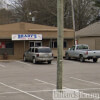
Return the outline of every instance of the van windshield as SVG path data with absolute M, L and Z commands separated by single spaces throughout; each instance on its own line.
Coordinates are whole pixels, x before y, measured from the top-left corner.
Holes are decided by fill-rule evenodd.
M 40 53 L 50 53 L 51 51 L 51 49 L 49 48 L 39 48 L 38 51 Z

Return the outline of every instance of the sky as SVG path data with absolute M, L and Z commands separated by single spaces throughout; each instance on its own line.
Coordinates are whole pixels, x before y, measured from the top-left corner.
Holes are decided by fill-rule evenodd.
M 11 4 L 11 2 L 15 1 L 13 0 L 2 0 L 9 4 Z
M 15 1 L 13 0 L 0 0 L 2 3 L 2 4 L 0 8 L 2 8 L 2 7 L 8 9 L 9 9 L 9 5 L 11 5 L 11 2 Z
M 5 0 L 5 2 L 8 2 L 6 3 L 10 4 L 12 0 Z

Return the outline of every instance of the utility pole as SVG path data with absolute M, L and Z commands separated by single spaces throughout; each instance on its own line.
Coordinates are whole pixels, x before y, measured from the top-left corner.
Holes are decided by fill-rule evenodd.
M 74 44 L 76 44 L 76 40 L 75 27 L 75 16 L 74 9 L 73 0 L 71 0 L 72 13 L 72 20 L 73 24 L 74 36 Z
M 57 0 L 57 20 L 58 32 L 57 45 L 58 56 L 57 59 L 57 89 L 62 89 L 62 73 L 63 69 L 62 71 L 63 63 L 63 30 L 64 24 L 63 26 L 64 21 L 63 23 L 64 17 L 64 16 L 63 12 L 64 14 L 63 9 L 64 9 L 63 6 L 64 0 Z

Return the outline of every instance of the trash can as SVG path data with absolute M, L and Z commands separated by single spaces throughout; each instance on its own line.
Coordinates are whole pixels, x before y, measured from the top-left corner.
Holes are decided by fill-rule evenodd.
M 3 59 L 6 59 L 4 60 L 8 59 L 8 55 L 6 51 L 4 54 L 3 52 Z

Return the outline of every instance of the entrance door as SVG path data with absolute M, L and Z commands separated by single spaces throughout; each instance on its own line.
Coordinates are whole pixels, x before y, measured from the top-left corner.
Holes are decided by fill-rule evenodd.
M 30 47 L 37 47 L 42 46 L 42 41 L 30 41 Z

